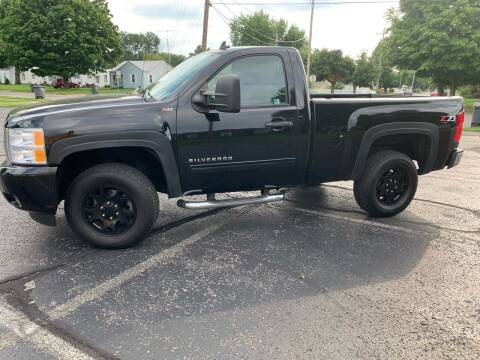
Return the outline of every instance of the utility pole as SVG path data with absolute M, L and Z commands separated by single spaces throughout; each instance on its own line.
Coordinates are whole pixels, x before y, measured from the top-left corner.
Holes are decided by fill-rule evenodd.
M 169 34 L 171 32 L 175 32 L 178 30 L 160 30 L 157 32 L 162 32 L 166 33 L 166 42 L 167 50 L 168 60 L 168 64 L 171 65 L 171 55 L 170 51 Z
M 315 0 L 311 0 L 311 13 L 310 20 L 309 39 L 308 46 L 307 63 L 307 67 L 306 71 L 307 77 L 307 83 L 309 83 L 310 79 L 311 56 L 312 50 L 312 40 L 313 20 L 314 16 Z
M 382 64 L 382 60 L 383 56 L 380 50 L 379 59 L 379 71 L 377 79 L 376 89 L 376 93 L 378 96 L 380 89 L 380 82 L 383 70 Z M 386 30 L 384 29 L 382 33 L 382 40 L 385 38 Z
M 413 95 L 414 85 L 415 84 L 416 70 L 415 70 L 413 74 L 413 76 L 411 86 L 412 95 Z
M 205 0 L 204 9 L 203 27 L 202 42 L 202 50 L 205 51 L 207 50 L 207 40 L 208 30 L 209 12 L 210 2 L 209 0 Z

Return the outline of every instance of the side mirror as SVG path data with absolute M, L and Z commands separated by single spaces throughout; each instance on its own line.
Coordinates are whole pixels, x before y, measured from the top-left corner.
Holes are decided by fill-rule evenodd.
M 238 76 L 234 75 L 227 75 L 218 79 L 216 86 L 215 93 L 215 107 L 218 111 L 232 113 L 236 113 L 240 112 L 240 80 Z
M 201 107 L 215 109 L 220 112 L 236 113 L 240 112 L 240 80 L 238 76 L 234 75 L 226 75 L 220 78 L 219 78 L 216 84 L 215 92 L 207 91 L 203 91 L 199 94 L 193 96 L 192 101 L 195 104 Z

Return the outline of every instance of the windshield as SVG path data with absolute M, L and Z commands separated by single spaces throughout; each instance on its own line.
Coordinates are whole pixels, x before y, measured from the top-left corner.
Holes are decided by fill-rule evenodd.
M 161 100 L 171 95 L 175 90 L 184 85 L 187 81 L 191 79 L 193 75 L 215 60 L 219 55 L 219 54 L 208 52 L 204 52 L 188 59 L 176 67 L 146 89 L 148 95 L 157 100 Z

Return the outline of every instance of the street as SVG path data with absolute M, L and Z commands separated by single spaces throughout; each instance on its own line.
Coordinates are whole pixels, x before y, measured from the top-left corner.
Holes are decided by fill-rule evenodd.
M 191 211 L 178 208 L 175 200 L 160 195 L 161 211 L 155 230 L 143 243 L 131 249 L 111 251 L 92 248 L 77 238 L 67 226 L 61 204 L 56 228 L 39 225 L 0 198 L 0 359 L 390 359 L 478 359 L 480 347 L 480 134 L 464 133 L 461 145 L 465 152 L 460 166 L 420 177 L 417 195 L 411 206 L 399 216 L 387 219 L 370 219 L 354 202 L 351 182 L 337 182 L 315 187 L 292 189 L 285 202 L 212 211 Z M 0 120 L 4 119 L 6 111 L 0 109 Z

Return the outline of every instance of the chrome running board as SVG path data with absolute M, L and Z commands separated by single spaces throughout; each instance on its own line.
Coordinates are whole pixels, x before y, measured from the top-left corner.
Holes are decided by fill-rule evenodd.
M 216 200 L 214 194 L 207 194 L 207 201 L 189 201 L 181 199 L 177 201 L 177 206 L 188 209 L 209 209 L 240 206 L 254 204 L 261 204 L 284 200 L 285 196 L 285 192 L 281 192 L 273 194 L 267 193 L 261 196 L 249 197 L 230 199 L 220 200 Z

